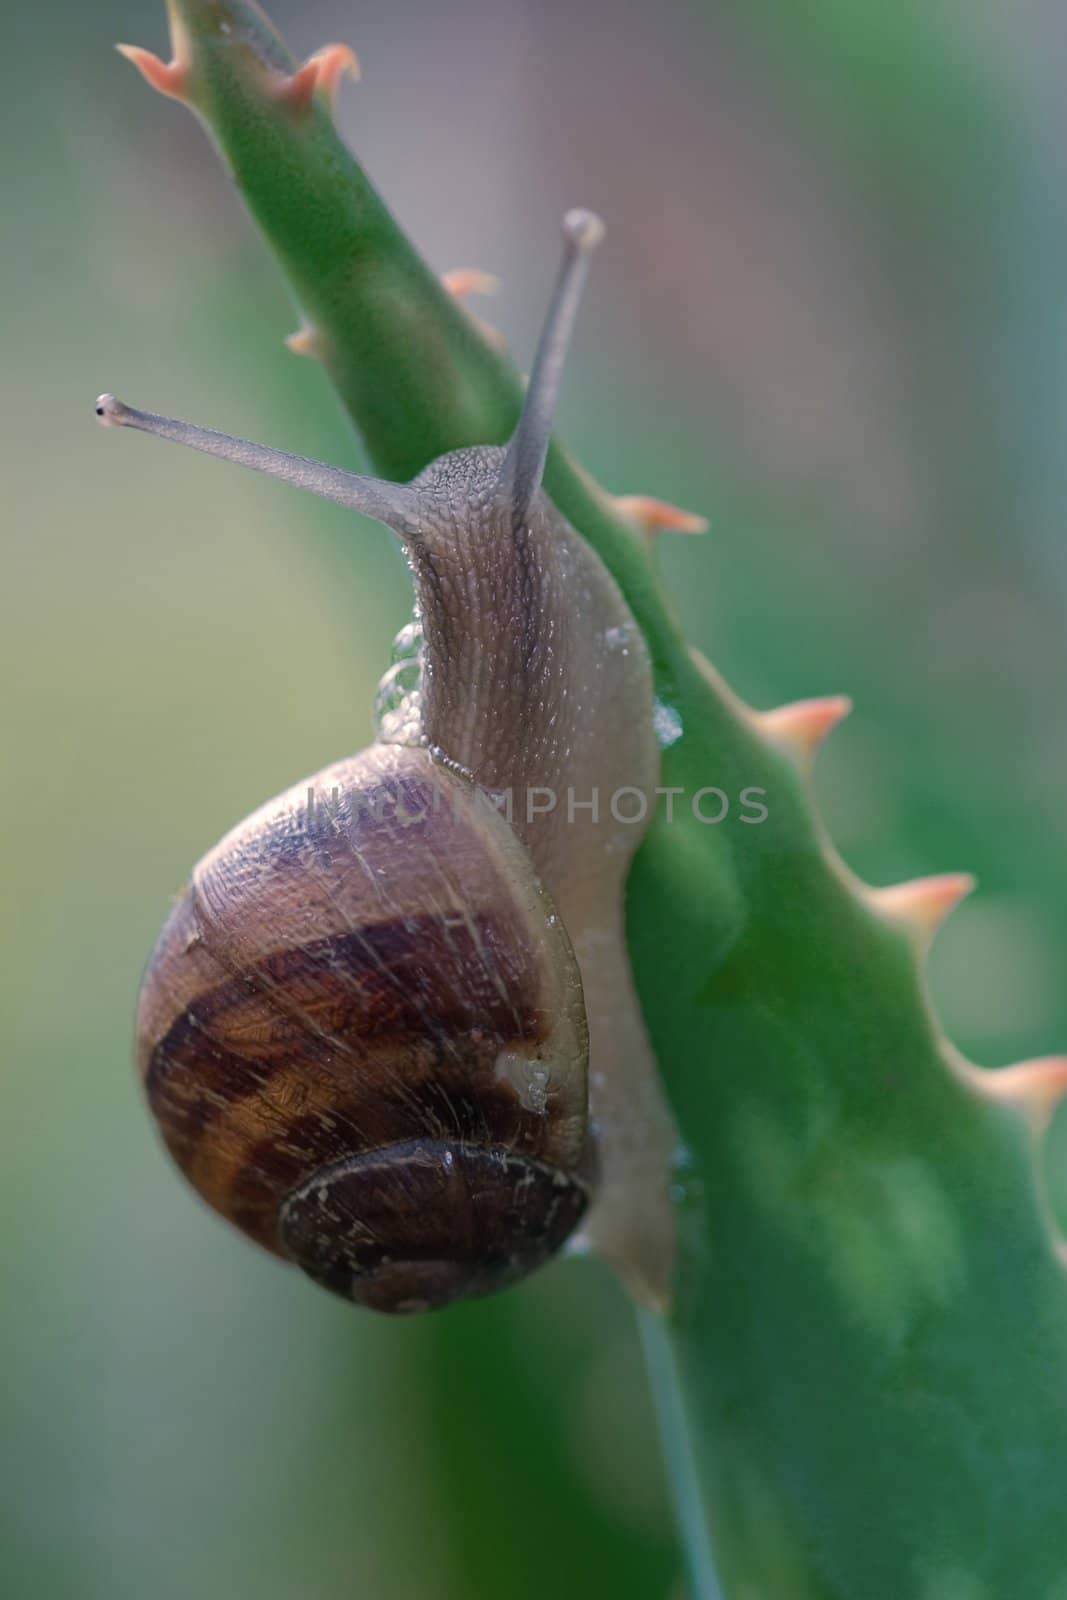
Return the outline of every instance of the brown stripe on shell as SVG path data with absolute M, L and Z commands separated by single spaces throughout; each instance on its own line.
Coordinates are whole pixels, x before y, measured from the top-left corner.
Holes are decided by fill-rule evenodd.
M 549 1081 L 543 1104 L 525 1104 L 514 1082 L 496 1072 L 502 1051 L 528 1058 L 534 1070 L 550 1024 L 536 1004 L 536 971 L 516 957 L 516 930 L 487 914 L 450 926 L 433 917 L 412 917 L 271 954 L 251 972 L 216 986 L 179 1017 L 150 1055 L 145 1080 L 148 1099 L 173 1157 L 210 1202 L 266 1245 L 273 1243 L 273 1213 L 279 1198 L 317 1167 L 390 1142 L 421 1137 L 497 1144 L 549 1159 L 561 1146 L 560 1097 Z
M 536 1006 L 536 975 L 513 957 L 515 928 L 503 930 L 486 914 L 456 928 L 444 928 L 437 917 L 411 918 L 321 940 L 296 950 L 276 952 L 241 977 L 217 985 L 180 1016 L 149 1056 L 144 1088 L 156 1116 L 166 1116 L 171 1080 L 186 1066 L 201 1100 L 186 1112 L 202 1130 L 229 1104 L 262 1090 L 273 1072 L 292 1060 L 295 1047 L 328 1063 L 338 1054 L 360 1061 L 376 1040 L 410 1038 L 434 1050 L 434 1059 L 447 1064 L 455 1040 L 469 1033 L 536 1046 L 547 1034 L 546 1019 Z
M 517 1156 L 550 1161 L 572 1142 L 562 1131 L 555 1103 L 559 1097 L 550 1094 L 543 1114 L 534 1114 L 523 1106 L 513 1084 L 494 1079 L 491 1059 L 476 1064 L 472 1056 L 467 1066 L 476 1083 L 457 1087 L 427 1079 L 407 1090 L 402 1084 L 369 1097 L 361 1093 L 349 1103 L 327 1107 L 294 1121 L 280 1133 L 268 1134 L 235 1158 L 227 1177 L 224 1209 L 233 1222 L 264 1242 L 273 1238 L 273 1218 L 279 1200 L 320 1168 L 403 1141 L 451 1142 L 508 1148 Z

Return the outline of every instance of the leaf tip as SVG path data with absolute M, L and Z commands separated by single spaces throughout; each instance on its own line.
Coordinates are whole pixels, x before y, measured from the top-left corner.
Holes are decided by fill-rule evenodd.
M 472 295 L 490 296 L 498 292 L 500 286 L 499 279 L 492 274 L 476 268 L 457 268 L 443 274 L 441 280 L 443 286 L 450 295 L 459 300 L 463 300 Z
M 188 63 L 176 55 L 170 62 L 165 62 L 153 52 L 142 47 L 119 43 L 115 46 L 119 53 L 133 64 L 151 87 L 167 97 L 182 101 L 187 101 Z
M 303 113 L 310 110 L 315 94 L 323 94 L 332 111 L 340 82 L 346 74 L 357 82 L 362 74 L 357 56 L 349 46 L 335 43 L 323 47 L 314 53 L 295 72 L 280 76 L 277 95 L 294 110 Z
M 977 1076 L 983 1093 L 990 1098 L 1015 1107 L 1024 1114 L 1034 1131 L 1039 1134 L 1046 1129 L 1058 1105 L 1067 1093 L 1067 1056 L 1060 1055 L 1032 1059 L 1000 1069 L 979 1072 Z
M 612 496 L 612 503 L 616 513 L 652 541 L 662 532 L 701 534 L 708 532 L 708 519 L 698 514 L 687 511 L 655 497 L 640 495 Z
M 879 913 L 908 929 L 925 949 L 952 912 L 976 887 L 976 881 L 972 875 L 964 873 L 948 873 L 912 880 L 885 888 L 869 890 L 869 899 Z
M 764 735 L 785 748 L 803 766 L 810 765 L 826 737 L 852 711 L 852 701 L 846 695 L 811 698 L 786 704 L 769 711 L 757 714 L 757 722 Z
M 462 268 L 452 270 L 441 275 L 441 285 L 453 299 L 462 304 L 472 295 L 493 295 L 500 288 L 499 281 L 494 275 L 479 269 Z M 475 325 L 490 344 L 496 349 L 502 350 L 506 348 L 506 342 L 499 330 L 472 313 L 468 313 Z
M 292 353 L 309 358 L 318 358 L 321 354 L 321 343 L 317 330 L 308 325 L 303 325 L 285 338 L 284 344 Z

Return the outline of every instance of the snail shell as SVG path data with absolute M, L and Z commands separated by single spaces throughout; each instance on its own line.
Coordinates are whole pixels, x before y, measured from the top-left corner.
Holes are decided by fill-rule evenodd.
M 145 1091 L 170 1153 L 201 1194 L 261 1245 L 291 1258 L 321 1284 L 375 1309 L 418 1310 L 505 1286 L 545 1260 L 573 1230 L 588 1203 L 589 1187 L 577 1174 L 585 1145 L 587 1037 L 580 979 L 573 951 L 511 828 L 473 784 L 443 767 L 425 750 L 378 744 L 275 799 L 239 826 L 201 862 L 166 926 L 143 985 L 138 1027 Z

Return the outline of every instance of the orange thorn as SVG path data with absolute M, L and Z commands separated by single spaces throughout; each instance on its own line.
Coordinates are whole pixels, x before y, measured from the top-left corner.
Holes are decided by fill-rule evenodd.
M 499 288 L 499 280 L 493 275 L 478 269 L 461 268 L 444 273 L 440 279 L 443 289 L 460 304 L 471 294 L 488 295 L 496 293 Z M 506 350 L 506 342 L 499 330 L 468 311 L 472 321 L 487 341 L 496 349 Z
M 176 57 L 168 63 L 145 48 L 118 43 L 116 49 L 137 68 L 151 87 L 168 97 L 180 100 L 186 99 L 186 87 L 188 75 L 188 64 Z
M 614 508 L 619 515 L 636 526 L 645 535 L 652 537 L 663 531 L 696 534 L 708 532 L 708 522 L 705 517 L 684 510 L 657 498 L 639 495 L 612 497 Z
M 1040 1133 L 1046 1129 L 1058 1104 L 1067 1092 L 1067 1056 L 1052 1056 L 1023 1062 L 998 1070 L 983 1071 L 979 1074 L 982 1089 L 990 1098 L 1014 1105 L 1024 1111 L 1035 1132 Z
M 317 331 L 308 326 L 303 326 L 285 338 L 285 344 L 290 351 L 299 355 L 314 358 L 319 357 L 320 349 Z
M 361 69 L 356 53 L 351 47 L 340 44 L 332 44 L 324 47 L 310 57 L 308 64 L 317 62 L 317 88 L 325 94 L 332 106 L 335 100 L 340 81 L 346 73 L 357 83 L 361 76 Z
M 442 284 L 448 293 L 458 300 L 462 300 L 473 294 L 487 296 L 495 294 L 500 288 L 499 279 L 487 272 L 471 268 L 460 268 L 444 273 L 441 279 Z
M 278 93 L 297 111 L 309 111 L 315 92 L 323 92 L 332 109 L 340 80 L 347 72 L 354 80 L 359 81 L 360 69 L 355 52 L 346 45 L 330 44 L 312 54 L 305 63 L 292 74 L 281 78 Z
M 846 696 L 828 696 L 808 699 L 784 705 L 764 713 L 757 713 L 757 721 L 762 731 L 774 741 L 785 744 L 793 754 L 806 763 L 812 760 L 823 740 L 852 710 L 852 701 Z
M 870 899 L 877 911 L 911 929 L 925 945 L 929 944 L 941 925 L 960 902 L 976 889 L 976 881 L 970 874 L 950 873 L 922 878 L 885 888 L 869 890 Z

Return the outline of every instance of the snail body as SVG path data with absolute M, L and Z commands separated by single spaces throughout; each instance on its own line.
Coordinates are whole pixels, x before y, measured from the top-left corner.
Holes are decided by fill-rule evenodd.
M 588 256 L 601 225 L 586 212 L 565 219 L 566 257 L 515 436 L 508 447 L 461 450 L 438 459 L 406 487 L 365 479 L 100 399 L 101 420 L 155 432 L 283 477 L 377 517 L 399 535 L 412 568 L 421 631 L 417 690 L 401 715 L 381 719 L 382 741 L 294 787 L 239 824 L 197 867 L 164 928 L 145 975 L 137 1021 L 138 1058 L 149 1105 L 175 1161 L 204 1199 L 255 1240 L 354 1302 L 394 1313 L 432 1308 L 507 1286 L 549 1258 L 579 1228 L 646 1300 L 664 1300 L 672 1255 L 667 1170 L 673 1141 L 630 976 L 622 928 L 624 877 L 644 826 L 618 819 L 609 797 L 634 790 L 644 820 L 658 771 L 649 662 L 641 635 L 611 574 L 539 489 L 558 382 Z

